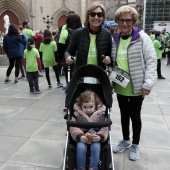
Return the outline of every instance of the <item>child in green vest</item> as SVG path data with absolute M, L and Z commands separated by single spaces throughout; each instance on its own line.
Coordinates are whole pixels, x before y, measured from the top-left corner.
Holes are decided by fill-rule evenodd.
M 38 70 L 42 71 L 40 56 L 38 51 L 35 47 L 34 44 L 34 40 L 33 38 L 29 38 L 28 41 L 27 49 L 24 50 L 24 65 L 26 69 L 26 72 L 29 85 L 30 89 L 30 93 L 36 94 L 40 94 L 42 92 L 39 90 L 38 79 Z

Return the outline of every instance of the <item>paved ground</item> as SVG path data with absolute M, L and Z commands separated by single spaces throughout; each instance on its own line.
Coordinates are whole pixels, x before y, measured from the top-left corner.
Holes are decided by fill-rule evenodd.
M 27 81 L 22 80 L 17 84 L 13 84 L 14 76 L 14 70 L 11 76 L 11 84 L 4 84 L 6 67 L 0 67 L 0 170 L 57 170 L 61 168 L 63 160 L 63 149 L 65 145 L 66 135 L 66 126 L 62 111 L 64 106 L 65 95 L 61 88 L 57 88 L 54 73 L 51 69 L 50 72 L 53 86 L 52 90 L 48 90 L 45 77 L 40 78 L 40 88 L 43 94 L 35 95 L 30 95 Z M 141 150 L 140 159 L 137 161 L 130 161 L 128 158 L 128 150 L 122 153 L 114 155 L 115 170 L 169 170 L 170 166 L 169 162 L 170 158 L 170 66 L 166 66 L 165 58 L 162 62 L 162 72 L 166 79 L 167 80 L 158 80 L 151 94 L 145 98 L 142 110 L 142 115 L 143 125 L 140 144 Z M 112 129 L 112 137 L 113 147 L 117 144 L 118 140 L 122 139 L 121 132 L 119 110 L 115 95 L 113 95 L 113 108 L 111 113 L 113 122 Z M 63 76 L 60 81 L 64 82 Z

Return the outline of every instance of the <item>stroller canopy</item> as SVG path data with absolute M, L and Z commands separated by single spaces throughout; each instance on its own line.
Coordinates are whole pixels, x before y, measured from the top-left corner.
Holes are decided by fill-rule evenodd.
M 111 107 L 112 107 L 112 88 L 108 76 L 104 70 L 98 66 L 89 64 L 90 65 L 86 64 L 88 65 L 84 65 L 80 67 L 79 67 L 73 75 L 70 82 L 68 87 L 67 92 L 65 103 L 65 105 L 67 108 L 73 99 L 75 93 L 77 89 L 79 84 L 80 84 L 82 78 L 87 77 L 92 77 L 98 79 L 102 87 L 102 94 L 105 101 L 106 106 Z

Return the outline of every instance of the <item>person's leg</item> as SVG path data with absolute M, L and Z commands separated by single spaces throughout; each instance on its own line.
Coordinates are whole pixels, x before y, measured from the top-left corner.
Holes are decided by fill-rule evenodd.
M 122 128 L 123 140 L 120 140 L 118 145 L 117 146 L 113 148 L 113 152 L 115 153 L 119 153 L 123 151 L 131 146 L 131 143 L 129 135 L 130 134 L 129 130 L 130 122 L 130 112 L 129 97 L 127 96 L 125 96 L 117 94 L 117 98 L 120 110 L 121 116 L 121 124 Z
M 158 79 L 161 75 L 161 59 L 157 59 L 157 73 Z
M 55 73 L 56 78 L 58 83 L 60 83 L 60 80 L 57 68 L 57 66 L 56 65 L 52 67 Z
M 51 84 L 49 73 L 49 67 L 45 68 L 45 71 L 46 79 L 48 83 L 48 85 L 52 85 Z
M 129 97 L 117 94 L 117 98 L 120 110 L 121 116 L 121 121 L 122 129 L 123 139 L 125 140 L 129 140 L 130 138 L 129 139 L 129 134 L 130 118 Z
M 138 145 L 140 140 L 140 136 L 142 124 L 141 119 L 141 109 L 142 103 L 144 98 L 141 96 L 137 96 L 133 97 L 130 97 L 130 117 L 132 122 L 133 138 L 132 144 L 136 144 Z
M 87 145 L 86 144 L 81 142 L 77 142 L 77 152 L 76 156 L 77 166 L 78 169 L 85 168 L 86 156 L 87 149 Z
M 25 74 L 24 63 L 23 64 L 24 58 L 22 57 L 20 61 L 20 65 L 21 77 L 19 79 L 25 78 Z
M 39 89 L 38 80 L 38 70 L 37 72 L 33 72 L 33 79 L 35 90 L 35 92 L 40 91 Z
M 14 66 L 15 60 L 14 58 L 9 58 L 9 66 L 6 72 L 6 80 L 9 80 L 9 77 L 11 73 Z
M 40 56 L 41 62 L 42 70 L 44 70 L 43 59 L 42 61 L 42 56 Z
M 161 71 L 161 59 L 157 59 L 157 71 L 158 79 L 164 79 L 166 78 L 162 76 Z
M 21 57 L 16 57 L 15 62 L 15 81 L 13 82 L 17 83 L 18 81 L 19 69 L 20 67 Z
M 63 84 L 61 83 L 60 82 L 59 74 L 57 68 L 56 64 L 55 66 L 52 67 L 55 73 L 57 81 L 57 87 L 63 87 Z
M 91 153 L 90 158 L 90 166 L 88 167 L 95 169 L 99 168 L 98 167 L 99 160 L 100 156 L 101 144 L 100 142 L 96 142 L 91 144 L 90 153 Z
M 58 62 L 57 69 L 60 77 L 61 75 L 62 77 L 61 70 L 61 62 Z
M 130 100 L 130 116 L 132 121 L 132 125 L 133 137 L 132 144 L 130 148 L 129 156 L 130 160 L 134 160 L 134 161 L 138 159 L 140 154 L 139 152 L 140 150 L 139 144 L 141 131 L 142 126 L 141 117 L 141 109 L 142 103 L 144 98 L 141 96 L 137 96 L 135 97 L 131 97 Z
M 34 89 L 33 76 L 32 72 L 27 72 L 26 75 L 27 73 L 27 78 L 29 85 L 30 89 L 30 93 L 34 93 Z

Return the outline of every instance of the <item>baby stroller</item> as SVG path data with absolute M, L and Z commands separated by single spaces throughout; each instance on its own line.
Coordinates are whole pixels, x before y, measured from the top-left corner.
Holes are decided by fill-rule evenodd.
M 73 75 L 68 87 L 67 92 L 65 103 L 65 105 L 67 108 L 67 134 L 65 147 L 64 152 L 63 170 L 71 170 L 76 169 L 76 143 L 72 138 L 69 131 L 70 126 L 74 127 L 85 128 L 91 129 L 89 128 L 94 128 L 109 127 L 109 133 L 108 138 L 106 142 L 102 143 L 100 157 L 100 161 L 98 167 L 99 170 L 114 170 L 114 165 L 112 148 L 111 135 L 111 125 L 112 123 L 110 117 L 110 113 L 112 105 L 112 88 L 108 77 L 106 72 L 104 70 L 97 66 L 93 65 L 86 65 L 79 67 L 75 73 Z M 71 120 L 73 113 L 73 107 L 75 100 L 76 97 L 87 89 L 94 91 L 99 96 L 103 103 L 106 107 L 105 118 L 106 116 L 106 121 L 102 122 L 76 122 Z M 88 155 L 89 157 L 88 152 L 87 154 L 86 161 L 88 161 Z

